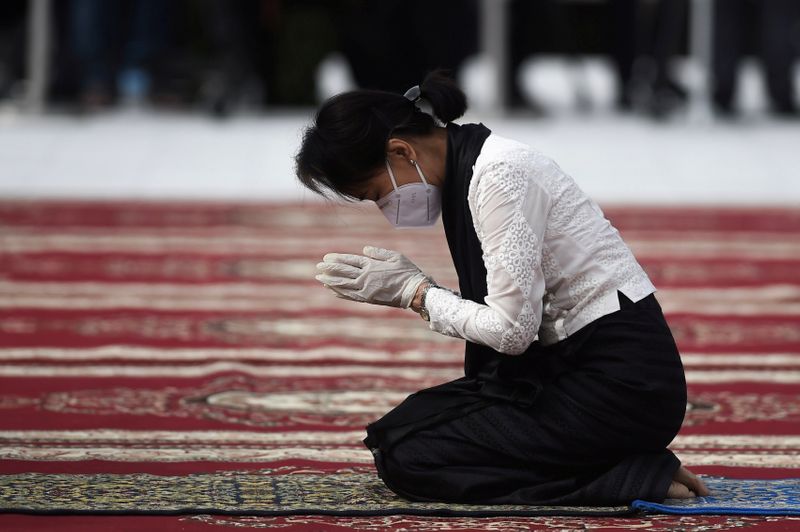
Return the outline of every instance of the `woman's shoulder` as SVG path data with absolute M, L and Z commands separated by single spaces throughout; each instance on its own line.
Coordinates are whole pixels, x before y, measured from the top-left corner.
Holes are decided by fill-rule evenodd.
M 550 198 L 554 182 L 560 180 L 558 168 L 554 161 L 536 149 L 519 141 L 492 134 L 486 140 L 476 161 L 468 192 L 468 203 L 477 210 L 476 215 L 480 218 L 479 206 L 489 197 L 503 196 L 509 198 L 519 199 L 524 195 L 533 193 L 543 200 Z
M 533 177 L 537 175 L 541 175 L 549 169 L 558 168 L 554 160 L 535 148 L 522 142 L 492 133 L 485 141 L 473 169 L 473 179 L 479 179 L 486 173 L 508 172 L 519 173 Z

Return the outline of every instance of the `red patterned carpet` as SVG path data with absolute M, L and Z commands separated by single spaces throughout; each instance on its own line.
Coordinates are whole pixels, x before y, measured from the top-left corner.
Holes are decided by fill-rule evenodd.
M 393 231 L 374 208 L 309 205 L 0 201 L 0 474 L 34 472 L 68 475 L 95 473 L 143 473 L 170 476 L 217 472 L 271 471 L 273 475 L 373 471 L 371 455 L 361 443 L 363 427 L 415 390 L 459 377 L 462 369 L 462 342 L 432 333 L 412 312 L 364 305 L 335 299 L 313 279 L 315 263 L 328 251 L 357 252 L 367 243 L 400 250 L 445 285 L 457 287 L 442 230 Z M 691 402 L 684 428 L 671 446 L 684 463 L 699 473 L 745 478 L 800 477 L 800 210 L 623 208 L 605 209 L 650 275 L 684 357 Z M 0 530 L 178 530 L 269 529 L 292 530 L 665 530 L 799 530 L 800 518 L 753 516 L 550 517 L 456 518 L 402 516 L 352 517 L 316 516 L 250 517 L 200 515 L 152 516 L 41 516 L 0 514 Z

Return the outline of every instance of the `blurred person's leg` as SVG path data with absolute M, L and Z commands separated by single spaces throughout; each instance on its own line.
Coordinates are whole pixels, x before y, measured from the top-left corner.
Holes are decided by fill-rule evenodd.
M 793 43 L 793 39 L 800 39 L 797 29 L 800 24 L 798 20 L 798 0 L 759 0 L 757 3 L 760 10 L 760 33 L 761 55 L 763 63 L 767 89 L 770 97 L 771 110 L 775 113 L 781 115 L 792 115 L 798 113 L 798 106 L 794 99 L 794 89 L 792 77 L 793 62 L 797 56 L 797 51 Z
M 687 0 L 659 0 L 656 7 L 652 48 L 652 54 L 654 65 L 654 78 L 652 86 L 652 99 L 650 110 L 654 116 L 660 117 L 669 113 L 687 99 L 687 91 L 673 79 L 669 70 L 671 61 L 680 51 L 685 34 L 686 18 L 688 6 Z
M 53 3 L 52 29 L 53 37 L 50 86 L 48 93 L 48 102 L 57 106 L 61 104 L 74 105 L 81 93 L 83 80 L 82 63 L 76 55 L 73 43 L 72 19 L 73 9 L 71 0 Z
M 214 52 L 210 72 L 203 91 L 204 104 L 217 116 L 227 115 L 242 100 L 244 88 L 257 76 L 257 71 L 255 58 L 258 53 L 258 43 L 259 25 L 261 21 L 261 8 L 259 0 L 244 0 L 232 2 L 228 0 L 207 0 L 203 5 L 206 24 Z
M 276 27 L 275 54 L 275 76 L 267 92 L 270 103 L 286 106 L 307 106 L 317 104 L 316 77 L 319 65 L 329 54 L 339 48 L 335 18 L 338 11 L 344 9 L 343 2 L 332 2 L 328 0 L 294 0 L 281 3 L 280 22 Z M 425 16 L 425 9 L 409 7 L 407 16 L 412 21 L 416 18 Z M 394 41 L 395 46 L 403 45 L 408 39 L 407 35 Z M 390 68 L 394 66 L 388 58 L 384 58 Z M 381 1 L 372 3 L 381 4 L 385 3 Z
M 71 0 L 69 38 L 73 52 L 78 64 L 80 81 L 79 80 L 81 102 L 90 108 L 106 106 L 111 102 L 113 94 L 113 83 L 114 41 L 113 37 L 116 26 L 115 14 L 118 2 L 111 0 Z
M 524 95 L 519 82 L 520 66 L 534 51 L 536 46 L 534 38 L 535 33 L 534 28 L 538 17 L 542 17 L 541 8 L 543 3 L 539 0 L 513 0 L 505 4 L 509 10 L 508 19 L 508 67 L 506 71 L 506 79 L 504 85 L 506 93 L 505 97 L 506 105 L 511 109 L 524 107 L 528 106 L 528 102 Z
M 582 67 L 581 60 L 583 56 L 592 52 L 595 44 L 597 21 L 602 19 L 594 17 L 592 13 L 595 7 L 591 4 L 571 6 L 562 0 L 544 0 L 543 5 L 543 18 L 546 23 L 547 30 L 545 34 L 551 49 L 560 55 L 564 56 L 574 82 L 573 91 L 575 95 L 577 109 L 581 111 L 589 111 L 592 105 L 589 92 L 591 88 L 584 83 L 585 79 L 579 74 Z
M 612 18 L 611 22 L 612 40 L 612 55 L 616 69 L 618 83 L 617 108 L 623 110 L 628 110 L 632 108 L 633 98 L 633 67 L 638 54 L 637 24 L 638 0 L 611 0 Z
M 403 26 L 411 25 L 411 16 L 400 14 L 396 17 L 396 8 L 402 8 L 403 3 L 390 1 L 372 2 L 365 0 L 354 0 L 348 4 L 339 28 L 341 36 L 343 51 L 351 66 L 356 83 L 362 88 L 399 91 L 404 90 L 405 80 L 411 77 L 408 73 L 407 63 L 413 44 L 402 38 Z M 403 48 L 407 51 L 399 57 L 392 53 L 392 48 Z
M 141 101 L 149 94 L 152 81 L 152 70 L 158 55 L 165 47 L 171 14 L 170 9 L 172 2 L 165 2 L 161 0 L 133 0 L 129 7 L 129 17 L 127 37 L 123 40 L 122 61 L 117 83 L 118 90 L 122 98 L 128 101 Z
M 0 100 L 9 97 L 16 82 L 24 76 L 24 51 L 27 2 L 23 0 L 0 1 Z
M 427 72 L 436 68 L 443 68 L 455 71 L 466 57 L 478 49 L 478 4 L 473 0 L 441 0 L 432 3 L 425 0 L 383 0 L 379 1 L 355 0 L 347 4 L 347 9 L 335 14 L 340 17 L 339 32 L 343 50 L 352 68 L 355 79 L 359 87 L 395 91 L 403 91 L 416 84 L 420 83 Z
M 427 72 L 437 68 L 444 68 L 455 73 L 467 57 L 476 53 L 479 48 L 479 7 L 478 0 L 439 0 L 432 2 L 418 1 L 418 9 L 425 11 L 427 16 L 415 19 L 415 35 L 419 42 L 420 51 L 415 58 L 416 73 L 413 84 L 421 82 Z M 458 38 L 442 37 L 458 34 Z
M 717 112 L 727 115 L 734 114 L 733 104 L 739 63 L 742 54 L 743 44 L 745 5 L 745 0 L 714 0 L 713 66 L 712 96 Z
M 510 11 L 508 15 L 509 26 L 508 31 L 508 67 L 506 73 L 506 103 L 509 108 L 527 108 L 539 114 L 543 114 L 547 111 L 541 107 L 539 103 L 524 95 L 519 79 L 521 66 L 529 57 L 538 53 L 558 54 L 567 57 L 573 57 L 577 52 L 577 43 L 567 17 L 566 8 L 560 0 L 513 0 L 507 4 Z

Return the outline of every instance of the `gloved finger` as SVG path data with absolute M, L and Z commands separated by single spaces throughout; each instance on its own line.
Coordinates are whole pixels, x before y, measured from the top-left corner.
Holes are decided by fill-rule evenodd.
M 351 266 L 363 268 L 369 263 L 369 259 L 361 255 L 333 253 L 328 253 L 323 258 L 323 262 L 334 263 L 341 263 L 351 265 Z
M 351 278 L 352 279 L 357 277 L 362 273 L 362 269 L 347 264 L 332 262 L 321 262 L 316 265 L 318 271 L 336 276 Z
M 355 292 L 351 290 L 346 290 L 334 288 L 326 285 L 326 287 L 336 298 L 343 299 L 353 301 L 362 302 L 364 299 Z
M 331 292 L 338 298 L 345 299 L 350 299 L 344 292 L 339 289 L 333 287 L 329 285 L 325 285 L 326 288 Z
M 337 288 L 331 286 L 327 286 L 334 294 L 338 298 L 353 301 L 360 302 L 364 302 L 367 300 L 362 297 L 358 295 L 351 291 L 348 291 Z
M 359 288 L 359 283 L 355 282 L 353 279 L 322 274 L 320 274 L 314 277 L 323 284 L 329 287 L 346 288 L 355 289 Z
M 396 257 L 401 254 L 397 252 L 392 250 L 371 246 L 365 246 L 363 249 L 363 253 L 368 257 L 381 260 L 389 260 Z

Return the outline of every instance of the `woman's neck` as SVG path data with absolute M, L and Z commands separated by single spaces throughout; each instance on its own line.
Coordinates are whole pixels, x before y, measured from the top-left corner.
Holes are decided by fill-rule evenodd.
M 447 144 L 447 129 L 437 127 L 431 134 L 428 144 L 428 149 L 430 162 L 426 174 L 428 173 L 432 184 L 442 188 L 446 176 Z

